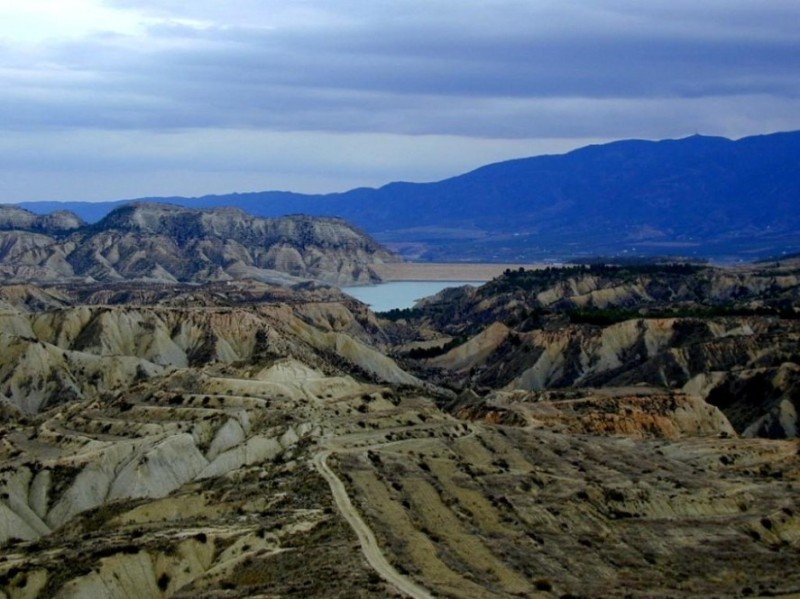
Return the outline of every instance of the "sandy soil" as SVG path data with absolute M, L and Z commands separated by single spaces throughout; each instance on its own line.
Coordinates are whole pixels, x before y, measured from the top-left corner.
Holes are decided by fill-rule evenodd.
M 517 270 L 521 267 L 527 269 L 534 269 L 545 268 L 554 264 L 504 264 L 482 263 L 396 263 L 394 264 L 381 264 L 372 266 L 373 270 L 386 282 L 397 281 L 487 281 L 502 274 L 507 269 Z

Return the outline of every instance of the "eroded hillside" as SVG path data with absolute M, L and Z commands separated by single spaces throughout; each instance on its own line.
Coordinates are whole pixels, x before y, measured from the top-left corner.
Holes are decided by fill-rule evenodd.
M 450 291 L 407 313 L 381 317 L 334 289 L 310 284 L 290 288 L 245 281 L 204 284 L 22 285 L 0 286 L 0 597 L 475 597 L 682 597 L 787 595 L 800 589 L 795 566 L 800 555 L 800 463 L 794 407 L 798 396 L 797 288 L 792 267 L 783 265 L 773 274 L 686 269 L 673 275 L 609 272 L 508 273 L 483 288 Z M 614 300 L 598 306 L 611 288 Z
M 56 213 L 41 218 L 18 208 L 0 206 L 0 277 L 6 281 L 93 281 L 114 282 L 128 280 L 174 282 L 200 282 L 251 279 L 285 283 L 313 279 L 335 284 L 369 283 L 380 279 L 369 268 L 376 263 L 393 262 L 399 260 L 368 236 L 339 219 L 290 216 L 277 219 L 256 218 L 238 209 L 222 208 L 204 211 L 161 204 L 133 204 L 119 207 L 99 222 L 89 226 L 68 215 Z
M 395 341 L 395 354 L 419 375 L 457 389 L 474 389 L 484 396 L 497 392 L 526 391 L 531 398 L 549 389 L 585 389 L 642 385 L 696 395 L 721 408 L 739 433 L 749 436 L 797 437 L 797 412 L 800 404 L 800 269 L 796 261 L 737 269 L 724 269 L 678 264 L 618 267 L 602 266 L 511 271 L 479 288 L 450 289 L 424 301 L 416 309 L 385 314 L 387 334 Z

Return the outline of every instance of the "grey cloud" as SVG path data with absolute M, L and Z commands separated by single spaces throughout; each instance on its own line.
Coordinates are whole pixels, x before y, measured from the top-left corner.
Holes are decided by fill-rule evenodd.
M 72 198 L 106 199 L 164 194 L 196 194 L 270 188 L 328 191 L 398 179 L 427 180 L 455 174 L 494 160 L 567 149 L 589 142 L 629 137 L 678 137 L 696 132 L 731 136 L 800 128 L 800 4 L 795 0 L 647 0 L 480 0 L 456 3 L 451 0 L 291 0 L 195 0 L 106 0 L 107 5 L 151 16 L 142 35 L 103 34 L 34 46 L 0 40 L 0 200 Z
M 148 10 L 165 18 L 211 20 L 216 24 L 199 28 L 179 19 L 151 25 L 145 40 L 106 35 L 44 48 L 39 62 L 76 76 L 52 79 L 45 72 L 34 86 L 22 76 L 5 75 L 0 115 L 6 128 L 88 127 L 131 129 L 169 129 L 213 127 L 249 127 L 282 130 L 369 131 L 517 137 L 541 135 L 613 136 L 610 124 L 624 126 L 623 119 L 608 119 L 609 106 L 625 106 L 629 122 L 649 123 L 647 134 L 661 129 L 661 118 L 647 107 L 658 104 L 660 114 L 676 115 L 669 105 L 697 111 L 692 119 L 711 112 L 697 107 L 722 103 L 735 115 L 750 98 L 761 98 L 758 103 L 782 106 L 800 94 L 800 36 L 789 24 L 800 21 L 800 5 L 778 0 L 767 10 L 757 1 L 639 2 L 619 0 L 568 3 L 517 1 L 461 3 L 427 0 L 392 2 L 285 3 L 236 0 L 229 3 L 114 0 L 110 5 Z M 13 50 L 0 63 L 14 63 Z

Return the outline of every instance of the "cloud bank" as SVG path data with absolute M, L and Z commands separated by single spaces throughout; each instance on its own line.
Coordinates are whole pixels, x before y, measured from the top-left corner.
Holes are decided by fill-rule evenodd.
M 574 147 L 590 141 L 634 137 L 659 138 L 701 133 L 731 136 L 800 128 L 800 4 L 793 1 L 717 0 L 707 2 L 614 0 L 563 2 L 532 0 L 467 1 L 413 0 L 386 2 L 304 0 L 289 2 L 242 0 L 185 3 L 166 0 L 63 0 L 86 16 L 80 23 L 61 27 L 44 0 L 37 0 L 40 20 L 19 13 L 0 30 L 0 175 L 0 201 L 39 199 L 94 199 L 276 188 L 324 192 L 397 179 L 428 180 L 451 175 L 489 161 Z M 19 22 L 39 23 L 21 36 Z

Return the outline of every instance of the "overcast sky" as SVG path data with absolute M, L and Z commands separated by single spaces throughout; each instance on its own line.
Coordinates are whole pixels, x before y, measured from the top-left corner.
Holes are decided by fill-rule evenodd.
M 429 181 L 455 175 L 489 162 L 544 153 L 559 153 L 585 144 L 624 138 L 661 139 L 698 133 L 734 137 L 800 128 L 800 2 L 794 0 L 373 0 L 0 0 L 0 201 L 121 199 L 153 195 L 190 195 L 276 189 L 310 192 L 339 191 L 362 185 L 377 186 L 394 180 Z

